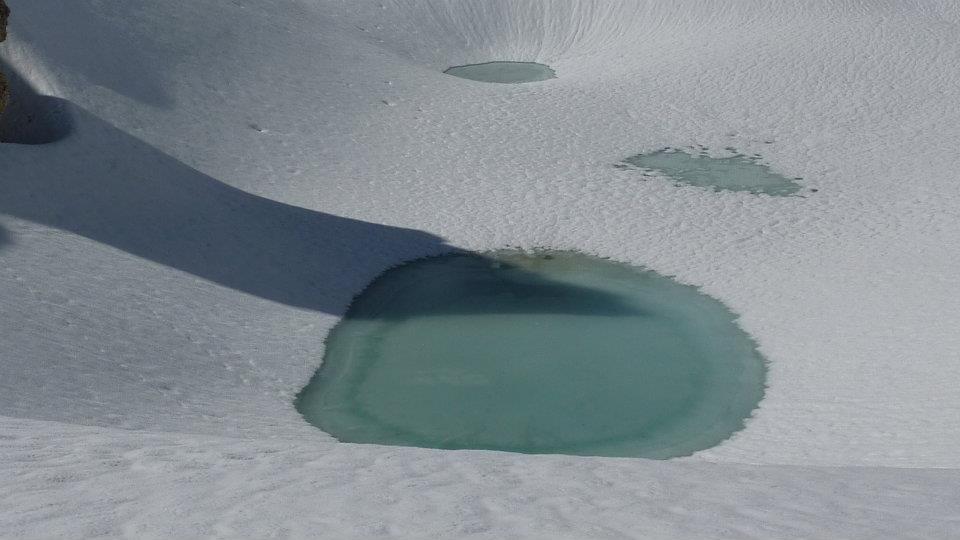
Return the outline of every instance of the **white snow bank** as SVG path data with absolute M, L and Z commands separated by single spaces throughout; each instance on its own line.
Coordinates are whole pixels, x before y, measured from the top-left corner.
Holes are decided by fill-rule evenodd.
M 956 470 L 763 466 L 627 459 L 576 458 L 473 451 L 446 451 L 286 440 L 250 440 L 85 427 L 9 419 L 4 425 L 0 482 L 19 487 L 0 494 L 3 534 L 8 537 L 245 538 L 398 538 L 561 539 L 678 538 L 687 540 L 799 538 L 900 539 L 952 538 L 956 530 L 960 473 Z

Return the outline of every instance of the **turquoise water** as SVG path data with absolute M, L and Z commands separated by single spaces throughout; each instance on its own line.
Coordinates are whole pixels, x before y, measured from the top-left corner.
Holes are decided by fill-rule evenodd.
M 467 79 L 485 82 L 500 83 L 522 83 L 540 81 L 555 78 L 555 71 L 547 66 L 539 63 L 527 62 L 496 61 L 492 62 L 451 67 L 443 72 L 447 74 Z
M 637 168 L 648 174 L 660 173 L 678 182 L 701 187 L 708 187 L 716 190 L 745 191 L 756 194 L 760 193 L 777 196 L 786 196 L 795 194 L 802 188 L 794 180 L 772 172 L 768 167 L 760 163 L 758 155 L 750 156 L 739 154 L 720 158 L 707 156 L 705 152 L 693 153 L 672 149 L 666 149 L 655 152 L 635 155 L 625 159 L 619 168 Z
M 751 339 L 734 323 L 735 316 L 716 300 L 654 272 L 570 252 L 521 253 L 509 251 L 485 255 L 453 254 L 416 261 L 387 271 L 357 298 L 340 324 L 329 335 L 324 363 L 295 401 L 306 420 L 342 441 L 453 449 L 489 449 L 515 452 L 665 458 L 685 455 L 716 445 L 740 429 L 763 395 L 765 366 Z

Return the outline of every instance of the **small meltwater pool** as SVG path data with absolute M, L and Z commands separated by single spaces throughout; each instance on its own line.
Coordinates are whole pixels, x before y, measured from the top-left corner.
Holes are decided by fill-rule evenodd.
M 726 157 L 714 157 L 707 154 L 705 149 L 697 152 L 668 148 L 653 152 L 631 156 L 616 166 L 622 169 L 636 169 L 648 176 L 664 176 L 679 183 L 718 190 L 739 191 L 776 196 L 789 196 L 800 192 L 801 185 L 795 182 L 800 178 L 791 179 L 771 171 L 769 167 L 761 163 L 759 155 L 750 156 L 738 153 L 734 153 Z
M 491 62 L 451 67 L 443 72 L 457 77 L 483 82 L 500 83 L 523 83 L 541 81 L 557 77 L 555 71 L 547 65 L 531 62 L 497 61 Z
M 735 323 L 736 316 L 717 300 L 653 271 L 573 252 L 557 251 L 526 252 L 503 251 L 484 254 L 456 253 L 413 261 L 385 272 L 360 294 L 328 338 L 323 364 L 295 401 L 305 420 L 345 442 L 455 449 L 488 449 L 514 452 L 664 458 L 686 455 L 714 446 L 742 428 L 764 393 L 765 363 L 751 338 Z

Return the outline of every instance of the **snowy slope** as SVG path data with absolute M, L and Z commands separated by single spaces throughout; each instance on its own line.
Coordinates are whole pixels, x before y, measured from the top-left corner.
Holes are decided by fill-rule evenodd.
M 10 39 L 0 46 L 0 60 L 23 104 L 0 127 L 7 140 L 47 144 L 0 144 L 0 484 L 0 537 L 216 537 L 739 538 L 952 538 L 960 528 L 960 334 L 956 330 L 960 301 L 960 155 L 960 8 L 953 2 L 744 2 L 207 0 L 203 2 L 128 0 L 12 0 Z M 298 417 L 291 400 L 321 362 L 324 336 L 355 293 L 386 266 L 454 246 L 473 250 L 508 246 L 573 248 L 649 267 L 694 285 L 731 306 L 770 362 L 767 394 L 745 429 L 718 447 L 671 462 L 456 452 L 339 444 Z M 761 154 L 770 167 L 819 191 L 783 198 L 671 186 L 611 166 L 638 151 L 695 144 Z M 446 66 L 498 59 L 546 62 L 559 78 L 530 85 L 492 85 L 445 76 Z

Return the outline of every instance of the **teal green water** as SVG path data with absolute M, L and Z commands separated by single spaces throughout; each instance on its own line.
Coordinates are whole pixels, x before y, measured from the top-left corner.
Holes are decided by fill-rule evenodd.
M 447 74 L 467 79 L 485 82 L 500 83 L 522 83 L 540 81 L 555 78 L 555 71 L 546 65 L 530 62 L 497 61 L 484 63 L 451 67 L 443 72 Z
M 329 337 L 323 365 L 296 399 L 296 406 L 306 420 L 344 442 L 456 449 L 489 449 L 515 452 L 662 458 L 681 456 L 716 445 L 741 428 L 763 395 L 765 365 L 752 340 L 734 323 L 735 316 L 719 302 L 669 278 L 650 271 L 570 252 L 523 253 L 508 251 L 485 255 L 455 254 L 419 260 L 387 271 L 359 296 Z
M 710 157 L 703 152 L 697 153 L 690 153 L 673 149 L 666 149 L 650 153 L 636 155 L 625 159 L 620 168 L 637 168 L 649 173 L 660 173 L 678 182 L 696 186 L 712 188 L 718 190 L 745 191 L 757 194 L 761 193 L 776 196 L 786 196 L 796 194 L 802 187 L 793 180 L 772 172 L 769 168 L 759 162 L 759 157 L 740 154 L 722 158 Z

